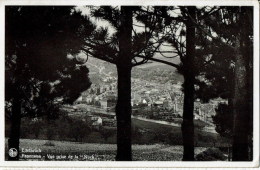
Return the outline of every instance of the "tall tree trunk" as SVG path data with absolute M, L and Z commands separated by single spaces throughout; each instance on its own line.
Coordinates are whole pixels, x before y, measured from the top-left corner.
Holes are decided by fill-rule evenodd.
M 118 98 L 116 107 L 117 127 L 117 153 L 116 160 L 121 161 L 132 161 L 131 134 L 131 67 L 132 69 L 131 62 L 131 52 L 132 22 L 132 11 L 131 7 L 123 7 L 122 5 L 121 10 L 120 22 L 119 39 L 119 56 L 117 65 L 118 79 Z
M 8 156 L 8 160 L 12 160 L 16 161 L 19 160 L 19 144 L 20 134 L 21 116 L 21 100 L 18 98 L 14 98 L 13 100 L 11 122 L 11 126 L 10 137 L 8 141 L 8 152 L 9 150 Z
M 242 43 L 243 47 L 243 56 L 245 57 L 246 61 L 246 66 L 247 74 L 246 72 L 247 84 L 247 99 L 246 97 L 247 103 L 248 125 L 248 161 L 252 161 L 253 159 L 253 44 L 249 37 L 250 36 L 252 36 L 253 30 L 253 8 L 251 7 L 242 7 L 242 11 L 243 15 L 242 22 L 244 23 L 243 28 L 243 37 L 242 35 L 243 41 Z M 245 22 L 243 21 L 246 20 Z
M 131 90 L 131 69 L 119 68 L 118 69 L 118 99 L 116 108 L 117 126 L 117 155 L 116 160 L 123 161 L 131 161 L 132 159 L 131 138 Z
M 189 19 L 186 24 L 187 35 L 186 36 L 186 56 L 183 62 L 184 72 L 183 71 L 184 79 L 184 96 L 183 117 L 182 127 L 183 147 L 183 161 L 194 161 L 194 125 L 193 121 L 194 103 L 194 84 L 195 78 L 194 67 L 195 45 L 195 28 L 193 22 Z M 188 12 L 190 16 L 194 19 L 195 19 L 195 7 L 188 7 Z
M 246 75 L 245 60 L 242 54 L 237 54 L 236 56 L 235 77 L 235 84 L 234 105 L 234 126 L 233 133 L 234 131 L 233 142 L 233 161 L 244 161 L 248 160 L 248 149 L 249 119 L 249 114 L 247 109 L 248 105 L 246 100 L 248 96 L 247 97 L 246 87 L 247 89 Z
M 249 27 L 248 18 L 246 7 L 241 7 L 239 22 L 241 27 L 240 35 L 237 39 L 236 44 L 236 49 L 235 54 L 236 52 L 235 65 L 235 87 L 233 104 L 234 106 L 234 122 L 233 133 L 234 131 L 233 140 L 233 146 L 232 155 L 233 161 L 249 161 L 249 143 L 250 131 L 252 124 L 250 121 L 252 109 L 251 110 L 252 104 L 249 102 L 252 102 L 252 96 L 250 90 L 253 90 L 250 87 L 250 83 L 249 79 L 253 77 L 248 75 L 250 75 L 249 61 L 250 63 L 250 46 L 249 48 L 250 41 L 249 37 L 250 33 L 249 33 L 251 28 Z
M 190 75 L 185 75 L 184 78 L 184 97 L 183 116 L 182 128 L 183 146 L 183 161 L 193 161 L 194 159 L 194 125 L 193 120 L 194 100 L 194 76 Z

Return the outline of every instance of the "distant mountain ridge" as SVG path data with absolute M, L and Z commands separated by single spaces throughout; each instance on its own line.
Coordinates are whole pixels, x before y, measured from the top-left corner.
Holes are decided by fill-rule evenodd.
M 148 63 L 137 67 L 132 68 L 132 77 L 134 78 L 138 78 L 148 80 L 153 77 L 160 77 L 162 76 L 167 77 L 167 80 L 173 80 L 174 83 L 179 82 L 177 81 L 183 82 L 183 76 L 177 72 L 176 68 L 175 68 L 171 66 L 160 63 Z M 90 71 L 89 75 L 92 82 L 96 84 L 101 82 L 102 77 L 110 76 L 115 77 L 117 77 L 117 73 L 116 66 L 110 63 L 94 58 L 89 58 L 89 59 L 86 64 Z M 160 82 L 163 83 L 167 83 L 165 82 Z

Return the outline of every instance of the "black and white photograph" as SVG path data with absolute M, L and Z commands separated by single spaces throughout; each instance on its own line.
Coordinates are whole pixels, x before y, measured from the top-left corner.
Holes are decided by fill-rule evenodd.
M 255 42 L 259 43 L 259 35 L 255 36 L 255 29 L 259 29 L 259 23 L 255 22 L 255 10 L 259 10 L 257 2 L 245 1 L 245 5 L 195 5 L 120 5 L 45 5 L 4 5 L 4 83 L 4 117 L 4 139 L 1 138 L 4 149 L 4 162 L 12 163 L 27 162 L 62 161 L 59 166 L 66 162 L 80 163 L 94 161 L 105 162 L 152 162 L 183 163 L 192 161 L 201 162 L 209 162 L 232 163 L 236 162 L 248 163 L 248 166 L 258 166 L 259 162 L 259 119 L 253 107 L 260 104 L 255 95 L 259 96 L 259 86 L 255 86 L 255 69 L 255 61 L 260 62 Z

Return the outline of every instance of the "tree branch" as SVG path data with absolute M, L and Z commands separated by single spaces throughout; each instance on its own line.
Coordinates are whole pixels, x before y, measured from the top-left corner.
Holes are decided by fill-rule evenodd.
M 149 58 L 148 60 L 159 62 L 164 64 L 172 66 L 178 69 L 179 68 L 181 67 L 177 64 L 172 63 L 167 61 L 154 58 Z M 136 57 L 142 58 L 146 58 L 146 57 L 139 55 Z
M 100 59 L 104 61 L 106 61 L 113 64 L 116 64 L 114 60 L 104 57 L 100 57 L 100 55 L 97 55 L 90 51 L 84 48 L 81 48 L 82 51 L 87 54 L 90 54 L 92 57 Z

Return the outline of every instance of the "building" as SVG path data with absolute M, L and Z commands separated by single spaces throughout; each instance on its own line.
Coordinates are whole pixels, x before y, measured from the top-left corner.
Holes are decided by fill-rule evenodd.
M 100 128 L 98 127 L 102 126 L 103 121 L 101 117 L 92 115 L 88 115 L 86 116 L 87 122 L 88 122 L 95 128 Z
M 74 104 L 78 104 L 82 103 L 82 96 L 80 96 L 74 103 Z
M 116 127 L 116 123 L 115 119 L 103 118 L 103 126 Z
M 216 114 L 215 107 L 213 104 L 205 103 L 207 104 L 202 104 L 195 106 L 194 111 L 195 109 L 195 118 L 203 121 L 209 123 L 213 123 L 212 115 L 213 117 Z
M 116 103 L 116 97 L 114 96 L 108 96 L 108 97 L 101 100 L 100 99 L 101 108 L 106 109 L 106 110 L 111 108 L 115 107 Z
M 168 100 L 164 100 L 163 103 L 163 107 L 165 108 L 169 108 L 169 101 Z

